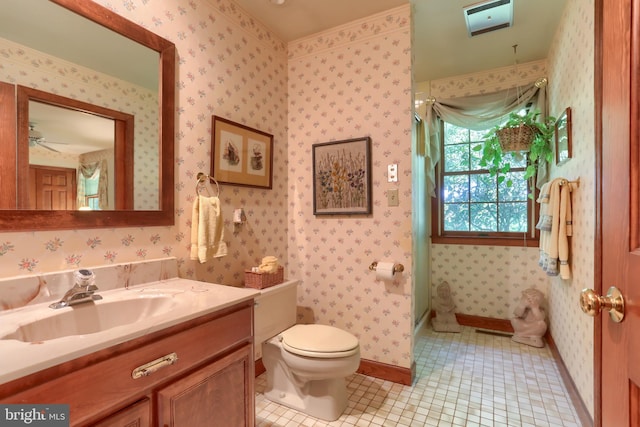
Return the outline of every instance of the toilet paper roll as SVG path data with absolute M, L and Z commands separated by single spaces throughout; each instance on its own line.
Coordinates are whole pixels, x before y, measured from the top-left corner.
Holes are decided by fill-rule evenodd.
M 390 262 L 378 262 L 376 269 L 376 278 L 382 280 L 392 280 L 394 275 L 394 263 Z

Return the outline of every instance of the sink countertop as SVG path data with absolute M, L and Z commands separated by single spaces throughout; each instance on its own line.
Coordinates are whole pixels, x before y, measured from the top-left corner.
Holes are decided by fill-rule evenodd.
M 92 334 L 68 336 L 45 341 L 33 342 L 25 342 L 13 339 L 0 339 L 0 352 L 2 359 L 0 366 L 0 385 L 27 375 L 94 352 L 225 308 L 244 301 L 249 300 L 260 294 L 259 290 L 248 288 L 241 288 L 178 278 L 171 279 L 124 288 L 97 293 L 107 302 L 161 294 L 169 295 L 177 301 L 176 307 L 166 313 L 150 316 L 143 320 L 119 326 Z M 11 331 L 22 325 L 54 315 L 59 310 L 73 310 L 68 307 L 56 310 L 49 308 L 48 303 L 25 307 L 0 313 L 0 336 L 5 336 L 7 331 Z

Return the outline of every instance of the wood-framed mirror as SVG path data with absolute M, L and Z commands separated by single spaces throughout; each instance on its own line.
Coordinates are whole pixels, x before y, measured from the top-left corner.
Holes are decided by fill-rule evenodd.
M 51 0 L 44 2 L 38 0 L 38 4 L 46 3 L 50 6 L 66 9 L 82 17 L 93 25 L 110 30 L 153 51 L 157 59 L 157 110 L 149 113 L 153 120 L 146 120 L 154 126 L 150 133 L 157 142 L 157 155 L 146 165 L 154 179 L 153 197 L 158 198 L 151 208 L 136 207 L 132 199 L 131 171 L 127 171 L 121 167 L 115 171 L 113 179 L 119 182 L 120 188 L 113 190 L 113 201 L 107 210 L 59 210 L 53 209 L 37 210 L 29 209 L 27 192 L 29 173 L 25 171 L 26 159 L 31 155 L 23 153 L 28 145 L 45 145 L 56 148 L 54 144 L 36 144 L 37 138 L 31 138 L 31 131 L 38 132 L 25 114 L 24 101 L 18 106 L 18 85 L 0 81 L 0 174 L 0 231 L 41 230 L 142 226 L 161 226 L 174 224 L 174 154 L 176 50 L 173 43 L 89 0 Z M 124 163 L 134 148 L 126 144 L 114 149 L 114 163 Z M 42 102 L 46 96 L 31 88 L 27 90 L 33 100 Z M 121 124 L 115 124 L 116 133 L 121 133 L 123 141 L 131 130 Z M 77 110 L 86 112 L 86 106 L 81 105 Z M 136 121 L 136 127 L 143 131 L 142 127 Z M 55 103 L 45 99 L 44 103 Z

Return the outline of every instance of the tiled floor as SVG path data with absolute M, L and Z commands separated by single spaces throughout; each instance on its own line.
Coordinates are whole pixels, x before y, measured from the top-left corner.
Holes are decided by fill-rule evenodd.
M 579 420 L 548 347 L 540 349 L 515 343 L 508 337 L 478 332 L 473 328 L 465 327 L 461 334 L 435 333 L 429 327 L 420 331 L 416 344 L 415 355 L 417 374 L 413 386 L 405 386 L 357 374 L 348 378 L 349 403 L 345 412 L 338 420 L 329 423 L 273 403 L 263 397 L 266 380 L 265 373 L 256 379 L 256 423 L 257 427 L 274 426 L 282 427 L 313 426 L 462 426 L 554 427 L 580 426 Z

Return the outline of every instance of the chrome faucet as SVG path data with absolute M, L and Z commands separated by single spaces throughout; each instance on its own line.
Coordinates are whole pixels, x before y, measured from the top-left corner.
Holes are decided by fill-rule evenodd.
M 71 289 L 67 291 L 60 301 L 50 304 L 49 307 L 55 309 L 66 307 L 78 304 L 103 299 L 100 295 L 94 294 L 99 288 L 94 284 L 95 280 L 95 276 L 91 270 L 83 269 L 74 272 L 75 284 Z

